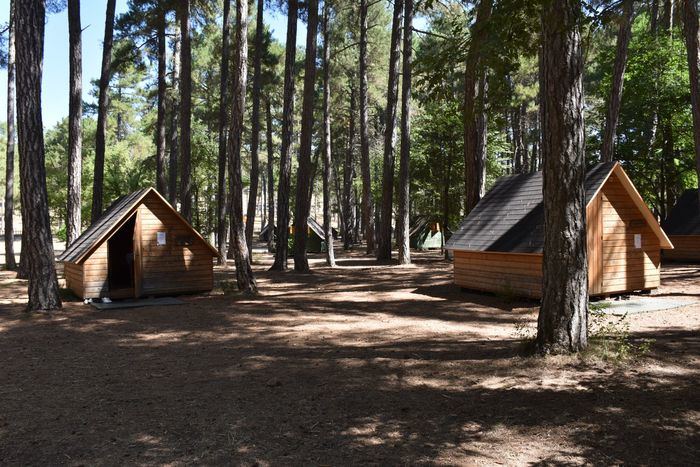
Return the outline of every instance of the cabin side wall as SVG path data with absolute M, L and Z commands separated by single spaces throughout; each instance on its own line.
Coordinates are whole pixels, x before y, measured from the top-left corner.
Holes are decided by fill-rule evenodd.
M 534 298 L 540 298 L 542 293 L 542 254 L 526 254 L 491 252 L 454 251 L 454 275 L 456 284 L 467 289 L 483 291 L 513 296 L 520 296 Z
M 668 250 L 664 250 L 663 254 L 664 260 L 678 261 L 699 262 L 700 260 L 700 235 L 676 235 L 672 236 L 668 236 L 675 249 Z
M 588 273 L 589 295 L 597 295 L 601 293 L 603 286 L 603 236 L 602 195 L 598 194 L 588 205 L 586 211 L 586 228 Z
M 155 194 L 149 194 L 139 208 L 141 259 L 141 295 L 198 292 L 211 290 L 213 286 L 213 256 L 209 247 L 188 228 L 167 206 L 163 206 L 162 202 Z M 158 244 L 158 232 L 165 233 L 165 245 Z
M 83 286 L 83 265 L 80 264 L 64 262 L 64 277 L 66 281 L 66 287 L 71 290 L 80 298 L 85 298 Z
M 108 296 L 113 298 L 117 298 L 109 294 L 108 279 L 108 242 L 104 241 L 83 263 L 83 298 L 99 298 Z
M 649 226 L 641 213 L 617 177 L 613 174 L 601 189 L 603 224 L 602 256 L 603 262 L 603 279 L 600 294 L 617 293 L 656 288 L 660 283 L 660 243 L 658 238 Z M 641 235 L 641 245 L 635 245 L 635 235 Z

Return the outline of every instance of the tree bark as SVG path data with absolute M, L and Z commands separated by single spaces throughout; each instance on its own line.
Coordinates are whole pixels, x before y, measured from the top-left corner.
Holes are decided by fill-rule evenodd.
M 409 171 L 410 155 L 410 129 L 412 54 L 412 40 L 413 0 L 405 0 L 404 7 L 403 46 L 401 121 L 401 142 L 399 176 L 398 195 L 397 232 L 398 260 L 400 265 L 411 264 L 409 241 L 409 225 L 410 175 Z
M 511 110 L 511 123 L 513 136 L 514 166 L 515 173 L 523 173 L 527 164 L 526 160 L 527 156 L 524 144 L 523 134 L 524 130 L 523 126 L 525 114 L 524 108 L 527 104 L 523 103 Z
M 44 35 L 45 10 L 43 1 L 21 1 L 14 3 L 14 18 L 16 22 L 17 110 L 18 147 L 20 160 L 21 194 L 21 205 L 23 222 L 23 231 L 31 234 L 23 235 L 23 247 L 22 256 L 28 271 L 28 302 L 27 311 L 49 311 L 61 308 L 49 217 L 41 101 L 41 89 Z
M 346 154 L 343 167 L 343 198 L 342 202 L 343 218 L 343 247 L 347 250 L 351 248 L 354 242 L 353 225 L 354 227 L 354 218 L 352 202 L 352 189 L 354 178 L 353 156 L 355 132 L 355 88 L 351 82 L 350 97 L 350 102 L 348 136 L 348 141 Z
M 5 235 L 4 240 L 6 269 L 13 270 L 17 268 L 14 249 L 14 187 L 15 141 L 16 137 L 15 122 L 16 77 L 15 72 L 15 37 L 14 0 L 10 0 L 8 39 L 7 78 L 7 130 L 5 196 L 4 229 Z
M 486 126 L 484 105 L 485 101 L 484 92 L 486 88 L 485 75 L 481 49 L 486 37 L 486 25 L 490 19 L 492 7 L 492 0 L 481 0 L 478 6 L 476 19 L 471 32 L 471 40 L 465 66 L 464 125 L 465 188 L 465 215 L 469 213 L 479 201 L 483 193 L 484 181 L 483 170 L 485 163 L 485 130 Z
M 588 292 L 584 186 L 585 172 L 583 106 L 583 59 L 581 46 L 580 23 L 583 15 L 580 0 L 563 0 L 547 3 L 543 11 L 543 71 L 542 75 L 543 119 L 544 200 L 545 232 L 543 258 L 543 296 L 538 321 L 537 341 L 539 350 L 544 353 L 563 353 L 580 351 L 587 346 L 587 314 Z
M 689 71 L 693 125 L 694 149 L 695 153 L 696 169 L 699 181 L 700 179 L 700 48 L 698 35 L 699 27 L 698 8 L 695 0 L 683 0 L 683 21 Z M 700 190 L 698 190 L 698 195 L 700 198 Z
M 631 36 L 631 31 L 633 11 L 633 0 L 624 0 L 622 6 L 623 9 L 617 37 L 616 54 L 613 72 L 613 80 L 610 98 L 608 105 L 606 120 L 604 129 L 601 154 L 603 162 L 608 162 L 613 161 L 616 132 L 621 104 L 629 43 Z
M 178 98 L 178 94 L 180 87 L 180 65 L 181 45 L 179 28 L 176 24 L 174 35 L 174 43 L 172 73 L 172 89 L 178 91 L 173 93 L 172 101 L 171 122 L 170 139 L 169 176 L 168 200 L 173 207 L 177 209 L 178 189 L 178 171 L 180 123 L 178 117 L 180 113 L 180 103 Z
M 308 218 L 310 209 L 309 196 L 311 176 L 311 162 L 312 142 L 314 117 L 313 113 L 314 109 L 316 63 L 318 14 L 318 0 L 307 0 L 308 14 L 304 79 L 301 129 L 297 176 L 294 224 L 294 269 L 298 272 L 308 272 L 309 268 L 306 249 L 308 233 Z
M 268 251 L 273 252 L 275 229 L 275 214 L 274 191 L 274 155 L 273 138 L 272 115 L 270 99 L 266 99 L 266 121 L 267 159 L 267 170 L 268 198 L 267 203 L 268 215 L 268 219 L 267 223 L 269 227 L 268 234 Z
M 226 129 L 228 125 L 228 114 L 229 60 L 230 34 L 230 0 L 224 0 L 224 10 L 222 36 L 222 58 L 220 72 L 221 79 L 220 84 L 218 149 L 218 173 L 217 196 L 217 238 L 219 255 L 217 259 L 218 264 L 225 264 L 227 251 L 226 250 L 227 245 L 226 240 L 228 227 L 227 223 L 228 199 L 226 192 L 226 186 L 227 136 Z
M 111 70 L 114 23 L 116 0 L 107 0 L 101 71 L 98 88 L 98 100 L 97 123 L 95 142 L 95 155 L 93 185 L 93 194 L 91 214 L 91 223 L 93 223 L 101 216 L 103 207 L 103 189 L 105 154 L 107 131 L 107 114 L 109 102 L 109 84 L 111 76 Z
M 82 45 L 81 36 L 82 32 L 80 16 L 80 0 L 68 0 L 69 42 L 69 125 L 69 154 L 67 200 L 66 225 L 66 246 L 71 245 L 80 234 L 81 228 L 81 212 L 82 184 L 81 180 L 82 166 L 82 129 L 81 125 L 82 113 Z
M 253 62 L 253 66 L 254 70 L 253 75 L 251 130 L 251 146 L 250 144 L 251 158 L 250 183 L 245 230 L 246 234 L 246 239 L 249 251 L 252 251 L 252 241 L 254 228 L 260 171 L 259 155 L 260 123 L 260 98 L 262 82 L 261 65 L 263 50 L 263 37 L 264 23 L 263 18 L 264 4 L 264 0 L 258 0 L 256 24 L 255 49 L 255 54 Z
M 236 276 L 238 289 L 245 294 L 257 294 L 257 286 L 251 266 L 250 255 L 246 242 L 243 219 L 241 156 L 242 134 L 245 111 L 246 84 L 247 78 L 247 58 L 248 54 L 247 37 L 248 5 L 247 0 L 236 0 L 236 13 L 237 25 L 235 39 L 235 63 L 234 84 L 232 96 L 233 104 L 233 109 L 228 138 L 227 150 L 229 166 L 230 206 L 230 220 L 232 228 L 231 249 L 233 250 L 236 268 Z
M 359 103 L 360 107 L 360 137 L 361 159 L 362 191 L 362 224 L 365 234 L 367 253 L 369 254 L 373 252 L 375 248 L 374 241 L 374 229 L 372 201 L 370 159 L 369 148 L 368 115 L 368 83 L 367 60 L 367 34 L 368 24 L 367 20 L 368 8 L 368 0 L 360 0 L 360 47 L 359 62 L 360 84 L 360 99 Z
M 330 108 L 330 49 L 328 25 L 330 12 L 328 3 L 324 1 L 322 30 L 323 42 L 323 60 L 322 64 L 323 76 L 323 186 L 323 219 L 324 235 L 327 248 L 326 255 L 326 262 L 328 266 L 335 268 L 334 245 L 331 222 L 331 191 L 330 186 L 332 159 Z
M 401 19 L 403 8 L 403 0 L 394 0 L 388 76 L 387 97 L 387 104 L 385 112 L 385 125 L 383 156 L 382 185 L 382 201 L 380 213 L 380 225 L 378 235 L 377 259 L 381 261 L 391 260 L 393 195 L 394 173 L 397 113 L 399 64 L 400 56 L 401 28 Z
M 157 52 L 158 72 L 157 111 L 156 134 L 156 189 L 162 195 L 167 197 L 167 178 L 165 169 L 166 163 L 166 130 L 165 126 L 166 108 L 166 10 L 161 7 L 158 11 L 159 18 L 157 27 L 158 45 Z
M 282 271 L 287 270 L 288 244 L 289 204 L 289 194 L 291 182 L 291 152 L 292 148 L 295 78 L 294 73 L 296 54 L 296 47 L 298 0 L 288 0 L 288 15 L 286 41 L 283 101 L 282 130 L 282 138 L 277 203 L 277 239 L 275 257 L 271 270 Z
M 192 190 L 191 167 L 191 110 L 192 88 L 192 65 L 190 19 L 191 0 L 182 0 L 179 13 L 181 41 L 180 76 L 180 164 L 181 168 L 180 177 L 180 192 L 181 214 L 188 222 L 192 222 Z

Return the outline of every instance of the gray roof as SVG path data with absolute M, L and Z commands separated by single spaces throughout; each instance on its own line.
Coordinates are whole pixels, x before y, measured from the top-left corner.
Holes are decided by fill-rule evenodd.
M 86 253 L 99 243 L 108 232 L 108 231 L 114 227 L 116 222 L 138 204 L 138 201 L 152 188 L 145 188 L 119 198 L 75 241 L 57 258 L 57 261 L 68 262 L 76 262 Z
M 322 225 L 315 220 L 314 218 L 310 217 L 308 217 L 307 222 L 310 229 L 318 235 L 321 239 L 325 239 L 325 233 Z
M 499 178 L 493 187 L 462 222 L 459 228 L 450 238 L 446 245 L 447 249 L 455 250 L 486 251 L 520 253 L 541 253 L 544 241 L 544 214 L 542 189 L 543 179 L 541 171 L 530 174 L 515 175 Z M 598 164 L 587 172 L 585 181 L 586 203 L 590 202 L 615 166 L 615 162 Z
M 664 231 L 669 235 L 700 235 L 700 209 L 697 189 L 690 189 L 685 191 L 679 199 L 668 217 L 662 224 Z

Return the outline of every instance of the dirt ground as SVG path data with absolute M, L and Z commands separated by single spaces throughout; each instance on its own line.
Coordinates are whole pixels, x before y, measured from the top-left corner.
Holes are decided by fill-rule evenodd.
M 75 302 L 66 302 L 64 310 L 49 317 L 23 314 L 24 285 L 8 272 L 0 272 L 0 459 L 2 464 L 153 464 L 334 465 L 357 464 L 633 464 L 692 465 L 700 460 L 700 267 L 665 266 L 663 285 L 655 294 L 689 301 L 687 307 L 627 317 L 634 339 L 654 338 L 649 355 L 632 362 L 605 361 L 598 358 L 524 356 L 517 323 L 535 323 L 537 304 L 462 291 L 451 283 L 451 265 L 442 261 L 438 253 L 417 253 L 415 267 L 381 266 L 357 253 L 340 257 L 338 269 L 324 268 L 320 256 L 312 260 L 313 274 L 275 274 L 265 271 L 271 257 L 255 257 L 261 296 L 251 299 L 213 294 L 184 297 L 186 305 L 103 311 Z M 230 271 L 217 271 L 217 281 L 234 277 Z

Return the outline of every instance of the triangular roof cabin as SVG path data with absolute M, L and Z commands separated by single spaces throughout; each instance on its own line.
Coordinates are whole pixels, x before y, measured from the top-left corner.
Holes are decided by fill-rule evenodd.
M 443 231 L 443 227 L 438 221 L 436 216 L 418 215 L 414 220 L 409 229 L 409 239 L 410 247 L 419 250 L 439 249 L 444 247 Z
M 201 292 L 211 290 L 213 286 L 213 259 L 219 254 L 154 188 L 145 188 L 120 198 L 56 259 L 64 263 L 64 272 L 68 288 L 82 298 L 131 298 L 145 296 Z
M 455 260 L 454 264 L 455 282 L 464 288 L 538 298 L 542 295 L 542 250 L 544 243 L 544 212 L 542 192 L 542 172 L 530 174 L 516 175 L 501 178 L 464 220 L 446 244 L 447 249 L 454 251 Z M 657 288 L 660 281 L 660 250 L 674 247 L 618 162 L 598 164 L 588 171 L 585 179 L 587 230 L 587 248 L 589 276 L 589 294 L 604 295 Z
M 662 224 L 663 229 L 668 235 L 674 246 L 673 250 L 664 252 L 664 260 L 692 262 L 700 262 L 700 207 L 697 189 L 687 189 L 680 197 L 667 218 Z

